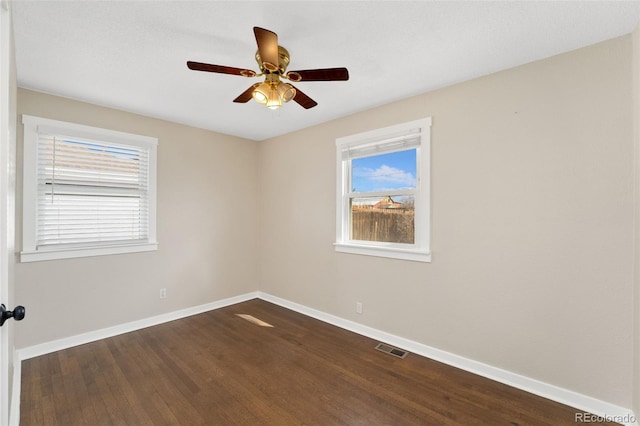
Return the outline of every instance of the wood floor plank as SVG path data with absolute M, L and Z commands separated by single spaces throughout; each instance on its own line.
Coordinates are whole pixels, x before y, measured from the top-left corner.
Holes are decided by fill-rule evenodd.
M 457 425 L 461 424 L 522 425 L 574 425 L 577 410 L 414 354 L 401 359 L 374 350 L 375 341 L 255 298 L 250 301 L 24 361 L 22 371 L 21 425 L 278 425 Z M 261 327 L 235 314 L 250 315 L 274 327 Z

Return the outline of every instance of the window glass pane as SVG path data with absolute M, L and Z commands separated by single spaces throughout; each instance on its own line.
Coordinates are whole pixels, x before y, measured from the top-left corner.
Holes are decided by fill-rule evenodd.
M 416 148 L 407 150 L 353 159 L 351 161 L 351 184 L 353 192 L 383 191 L 397 189 L 416 189 Z
M 102 144 L 71 140 L 71 139 L 52 136 L 41 136 L 39 148 L 39 171 L 41 182 L 76 185 L 118 187 L 139 188 L 146 185 L 146 178 L 148 158 L 148 153 L 144 149 L 133 147 L 129 148 L 110 145 L 106 143 Z
M 399 196 L 395 197 L 387 196 L 385 197 L 361 197 L 352 199 L 350 204 L 351 220 L 350 239 L 355 240 L 410 244 L 414 244 L 415 238 L 414 215 L 414 196 Z

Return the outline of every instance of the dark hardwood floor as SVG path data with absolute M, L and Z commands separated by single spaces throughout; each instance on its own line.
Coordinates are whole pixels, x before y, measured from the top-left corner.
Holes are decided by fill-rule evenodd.
M 574 425 L 577 410 L 411 353 L 402 359 L 374 350 L 375 341 L 263 301 L 257 299 L 232 306 L 24 361 L 22 367 L 21 425 L 414 425 Z M 273 328 L 258 326 L 234 314 L 248 314 L 270 324 Z

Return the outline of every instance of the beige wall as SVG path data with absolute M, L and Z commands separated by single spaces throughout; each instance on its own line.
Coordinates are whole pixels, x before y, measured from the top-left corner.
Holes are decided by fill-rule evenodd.
M 16 300 L 27 307 L 28 321 L 23 321 L 15 342 L 20 348 L 181 309 L 195 306 L 256 290 L 258 286 L 256 239 L 257 143 L 186 126 L 21 89 L 18 94 L 18 113 L 38 116 L 155 137 L 159 138 L 158 157 L 158 251 L 154 252 L 17 264 L 16 269 Z M 167 288 L 168 299 L 159 299 L 159 288 Z M 22 128 L 20 124 L 18 138 L 21 165 Z M 19 206 L 17 222 L 21 223 L 21 210 Z
M 632 35 L 632 46 L 633 50 L 632 54 L 633 86 L 633 129 L 634 131 L 633 140 L 635 152 L 634 157 L 634 227 L 634 299 L 633 339 L 634 343 L 633 402 L 632 407 L 636 415 L 640 415 L 640 26 L 638 26 Z
M 631 36 L 624 37 L 401 101 L 261 143 L 259 147 L 260 175 L 261 291 L 441 349 L 625 407 L 630 407 L 632 390 L 633 235 L 631 73 Z M 427 116 L 432 116 L 432 235 L 433 261 L 429 264 L 347 254 L 335 252 L 335 138 Z M 365 304 L 362 316 L 355 313 L 356 300 Z

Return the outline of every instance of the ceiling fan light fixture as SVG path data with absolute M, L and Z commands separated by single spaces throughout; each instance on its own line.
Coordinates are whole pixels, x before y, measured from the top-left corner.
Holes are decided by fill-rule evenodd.
M 282 101 L 276 88 L 276 87 L 271 86 L 269 94 L 268 99 L 266 103 L 267 108 L 272 109 L 276 109 L 281 107 L 282 105 Z
M 257 85 L 256 86 L 252 94 L 254 100 L 261 104 L 266 104 L 268 101 L 272 90 L 269 84 L 265 82 Z
M 277 87 L 277 91 L 279 96 L 284 103 L 288 102 L 294 98 L 296 94 L 296 91 L 294 87 L 287 83 L 279 83 Z

